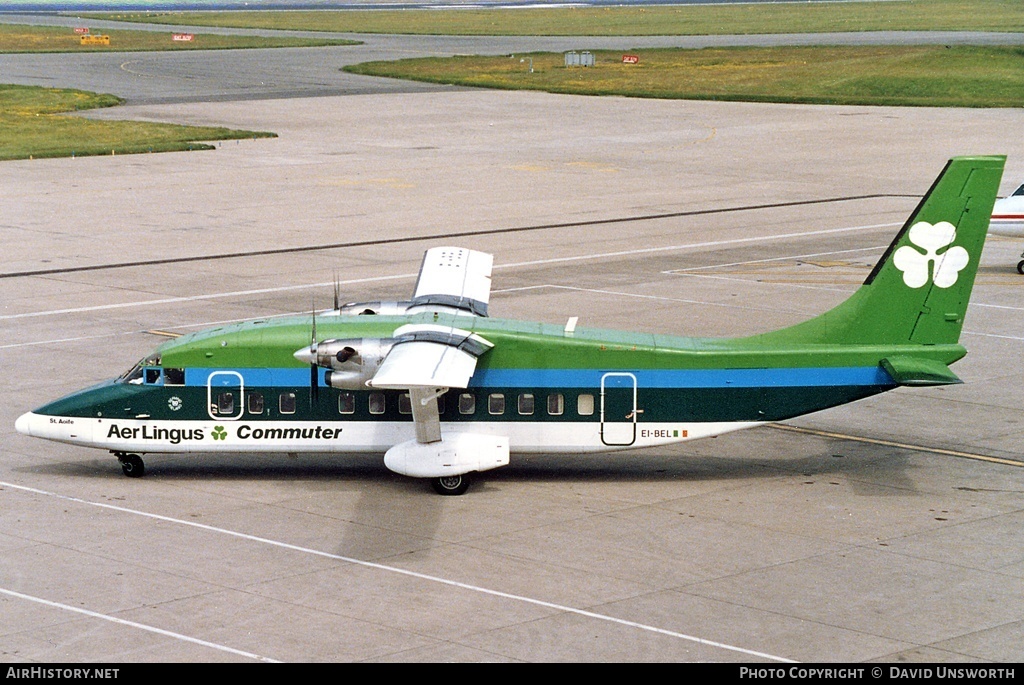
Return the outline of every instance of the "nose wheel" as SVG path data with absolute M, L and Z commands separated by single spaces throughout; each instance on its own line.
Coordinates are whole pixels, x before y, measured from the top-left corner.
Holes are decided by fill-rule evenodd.
M 120 463 L 125 476 L 135 478 L 139 478 L 143 476 L 145 471 L 145 467 L 143 459 L 137 454 L 133 454 L 115 453 Z
M 1024 275 L 1024 260 L 1022 260 L 1017 263 L 1017 267 L 1016 267 L 1019 274 Z

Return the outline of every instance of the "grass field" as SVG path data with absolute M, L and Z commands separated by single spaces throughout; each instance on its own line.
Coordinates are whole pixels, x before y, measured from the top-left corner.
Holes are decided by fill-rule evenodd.
M 195 34 L 192 41 L 174 41 L 171 32 L 124 30 L 101 31 L 103 35 L 109 36 L 111 45 L 82 45 L 80 38 L 70 28 L 0 24 L 0 53 L 53 52 L 100 52 L 262 48 L 289 47 L 305 47 L 358 44 L 358 41 L 332 39 L 266 38 L 252 36 L 224 36 L 209 34 Z
M 173 151 L 211 149 L 207 141 L 260 137 L 274 137 L 272 133 L 243 131 L 214 127 L 199 127 L 131 121 L 97 121 L 67 114 L 77 111 L 114 106 L 121 102 L 117 97 L 75 90 L 22 86 L 0 85 L 0 160 Z
M 947 30 L 1024 32 L 1024 0 L 891 0 L 882 2 L 794 3 L 763 5 L 715 5 L 573 8 L 561 7 L 524 9 L 355 11 L 298 11 L 123 13 L 93 14 L 104 19 L 187 25 L 331 31 L 335 32 L 450 35 L 578 35 L 608 36 L 748 34 L 904 30 L 927 31 Z
M 969 107 L 1024 107 L 1024 47 L 883 46 L 879 47 L 795 47 L 763 48 L 653 49 L 637 51 L 638 64 L 623 64 L 621 52 L 595 51 L 595 67 L 566 67 L 563 54 L 544 53 L 498 57 L 486 56 L 417 59 L 366 63 L 345 68 L 356 73 L 489 88 L 524 89 L 563 93 L 661 98 L 707 99 L 803 103 Z
M 495 88 L 529 89 L 593 95 L 845 104 L 1024 107 L 1024 48 L 913 47 L 641 50 L 639 64 L 622 64 L 621 53 L 598 52 L 594 68 L 565 68 L 562 54 L 539 54 L 510 57 L 466 57 L 369 63 L 347 68 L 356 73 Z M 826 32 L 893 30 L 1024 31 L 1024 0 L 893 0 L 881 2 L 757 5 L 673 6 L 434 11 L 289 11 L 105 14 L 96 17 L 157 23 L 345 32 L 470 35 L 678 35 Z M 199 149 L 211 146 L 197 142 L 274 135 L 217 128 L 202 128 L 140 122 L 98 121 L 66 114 L 70 111 L 116 105 L 117 97 L 75 91 L 0 85 L 0 159 Z M 70 28 L 0 25 L 0 52 L 123 51 L 284 47 L 351 44 L 347 41 L 200 35 L 188 42 L 171 40 L 170 32 L 109 31 L 111 46 L 82 46 Z

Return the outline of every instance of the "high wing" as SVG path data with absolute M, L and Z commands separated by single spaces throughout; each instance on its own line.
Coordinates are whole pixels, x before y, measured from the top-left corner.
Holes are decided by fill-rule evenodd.
M 475 369 L 477 358 L 493 347 L 492 343 L 473 333 L 450 326 L 426 324 L 410 324 L 398 328 L 394 333 L 394 343 L 380 368 L 368 384 L 372 387 L 387 389 L 406 389 L 418 387 L 466 388 Z
M 335 296 L 337 313 L 343 315 L 399 315 L 426 312 L 439 312 L 475 316 L 487 316 L 493 258 L 490 254 L 457 247 L 441 247 L 428 250 L 424 255 L 412 300 L 394 301 L 354 302 L 338 306 L 337 285 Z
M 377 372 L 367 384 L 372 388 L 409 390 L 418 443 L 440 442 L 441 438 L 437 397 L 451 388 L 466 388 L 475 370 L 477 358 L 493 347 L 490 342 L 470 332 L 453 327 L 428 324 L 410 324 L 398 328 L 394 333 L 394 343 Z
M 490 291 L 493 256 L 486 253 L 455 247 L 441 247 L 428 250 L 425 254 L 408 313 L 443 310 L 458 313 L 469 313 L 479 316 L 487 316 Z
M 401 327 L 394 332 L 395 342 L 374 377 L 367 384 L 372 388 L 409 390 L 416 435 L 416 439 L 395 445 L 385 453 L 385 465 L 394 472 L 416 477 L 443 478 L 495 468 L 509 463 L 509 438 L 505 436 L 459 432 L 442 436 L 437 398 L 451 388 L 466 388 L 476 368 L 477 359 L 493 347 L 490 342 L 470 332 L 453 327 L 428 324 L 409 324 Z
M 392 470 L 408 476 L 446 479 L 505 465 L 509 463 L 509 437 L 456 431 L 442 435 L 437 399 L 451 388 L 467 388 L 481 356 L 489 351 L 494 345 L 478 335 L 450 324 L 403 324 L 387 339 L 330 339 L 313 343 L 293 353 L 300 361 L 330 369 L 324 377 L 327 384 L 335 388 L 408 390 L 415 427 L 415 439 L 392 446 L 385 455 L 385 465 Z M 411 302 L 379 303 L 354 303 L 338 308 L 338 315 L 446 313 L 464 316 L 487 316 L 493 259 L 490 254 L 454 247 L 428 249 L 425 255 Z M 444 494 L 458 494 L 459 489 L 438 490 Z
M 367 385 L 374 388 L 409 390 L 416 429 L 416 442 L 425 444 L 441 441 L 441 435 L 437 397 L 453 387 L 466 388 L 476 368 L 477 358 L 493 347 L 490 342 L 472 333 L 449 326 L 409 324 L 401 327 L 394 332 L 395 341 L 380 367 Z

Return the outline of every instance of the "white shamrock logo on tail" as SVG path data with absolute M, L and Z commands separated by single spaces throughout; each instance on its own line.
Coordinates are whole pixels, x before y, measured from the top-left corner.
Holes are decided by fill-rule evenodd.
M 950 248 L 941 255 L 937 254 L 938 250 L 951 244 L 956 238 L 956 228 L 948 222 L 939 222 L 934 226 L 923 221 L 913 225 L 908 232 L 911 243 L 924 250 L 924 254 L 909 246 L 900 247 L 894 254 L 893 263 L 897 269 L 903 272 L 903 280 L 908 287 L 917 288 L 925 286 L 931 274 L 937 287 L 947 288 L 956 283 L 959 273 L 969 263 L 969 254 L 963 247 L 957 246 Z M 934 261 L 934 275 L 930 268 Z

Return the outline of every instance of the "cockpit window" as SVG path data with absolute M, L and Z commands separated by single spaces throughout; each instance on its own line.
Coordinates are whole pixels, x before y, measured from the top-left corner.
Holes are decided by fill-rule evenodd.
M 128 383 L 137 384 L 141 384 L 143 381 L 143 367 L 142 362 L 141 361 L 122 375 L 121 380 Z
M 1024 196 L 1024 184 L 1023 184 L 1017 188 L 1012 194 L 1012 196 Z
M 155 353 L 142 360 L 121 376 L 121 381 L 134 384 L 142 384 L 144 379 L 144 367 L 157 367 L 161 366 L 161 354 Z M 156 369 L 158 375 L 160 370 Z M 151 380 L 147 382 L 156 382 Z

